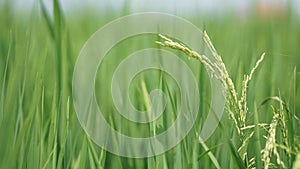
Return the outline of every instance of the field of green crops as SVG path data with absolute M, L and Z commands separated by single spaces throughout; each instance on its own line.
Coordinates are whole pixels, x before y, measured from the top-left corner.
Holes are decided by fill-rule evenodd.
M 35 4 L 32 11 L 25 14 L 18 12 L 10 6 L 10 3 L 4 3 L 0 8 L 0 163 L 0 169 L 25 168 L 111 168 L 115 169 L 124 168 L 168 168 L 172 169 L 183 168 L 300 168 L 300 28 L 300 17 L 288 11 L 282 16 L 261 17 L 255 14 L 242 18 L 230 14 L 220 17 L 201 17 L 195 12 L 187 19 L 200 29 L 206 31 L 217 52 L 222 58 L 229 76 L 233 83 L 237 100 L 232 95 L 231 86 L 225 91 L 228 95 L 223 115 L 218 127 L 209 139 L 203 142 L 198 134 L 210 109 L 211 87 L 207 68 L 199 60 L 194 59 L 177 49 L 164 48 L 175 54 L 189 66 L 197 80 L 200 99 L 198 114 L 195 124 L 185 138 L 176 146 L 162 154 L 146 158 L 136 158 L 122 157 L 107 151 L 96 144 L 83 130 L 74 109 L 72 90 L 72 83 L 74 67 L 82 47 L 92 34 L 104 25 L 115 19 L 130 13 L 125 7 L 121 12 L 107 10 L 101 14 L 81 11 L 66 15 L 58 1 L 53 0 L 53 11 L 48 11 L 42 3 Z M 111 97 L 111 78 L 118 64 L 135 50 L 146 48 L 162 48 L 155 42 L 164 40 L 155 34 L 130 38 L 111 49 L 99 67 L 95 83 L 96 97 L 106 120 L 115 130 L 132 137 L 147 137 L 161 133 L 171 126 L 178 115 L 177 111 L 181 101 L 180 92 L 175 80 L 160 70 L 151 70 L 140 73 L 135 77 L 130 85 L 128 98 L 138 110 L 147 110 L 149 91 L 159 88 L 167 95 L 167 104 L 162 115 L 157 121 L 146 124 L 133 123 L 118 114 Z M 266 56 L 256 69 L 246 88 L 244 80 L 264 52 Z M 247 96 L 243 97 L 244 89 L 247 88 Z M 241 117 L 244 112 L 245 120 Z M 239 106 L 239 103 L 248 107 Z

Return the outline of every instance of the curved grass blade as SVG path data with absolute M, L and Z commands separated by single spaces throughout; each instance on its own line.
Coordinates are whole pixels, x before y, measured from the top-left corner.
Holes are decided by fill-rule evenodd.
M 228 140 L 228 144 L 230 151 L 233 156 L 234 161 L 239 168 L 242 169 L 246 169 L 246 166 L 244 164 L 242 159 L 237 150 L 234 146 L 231 140 Z
M 215 156 L 211 153 L 211 149 L 210 151 L 209 149 L 200 136 L 198 137 L 199 141 L 207 153 L 209 157 L 217 169 L 221 169 L 220 165 L 217 160 Z M 200 159 L 199 156 L 198 159 Z

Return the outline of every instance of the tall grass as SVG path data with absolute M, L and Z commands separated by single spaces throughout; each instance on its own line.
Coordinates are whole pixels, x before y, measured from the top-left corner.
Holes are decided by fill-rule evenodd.
M 160 35 L 163 41 L 162 42 L 158 41 L 157 43 L 162 46 L 178 50 L 184 52 L 189 57 L 195 58 L 201 62 L 212 75 L 212 76 L 220 81 L 224 88 L 224 92 L 227 97 L 226 102 L 227 111 L 235 127 L 235 130 L 239 139 L 240 143 L 234 143 L 239 146 L 238 150 L 231 140 L 229 140 L 229 147 L 238 168 L 250 168 L 257 166 L 261 166 L 261 161 L 264 161 L 264 168 L 269 168 L 271 164 L 271 159 L 272 157 L 276 158 L 276 164 L 272 165 L 277 165 L 283 168 L 287 168 L 286 165 L 290 168 L 292 167 L 291 160 L 298 152 L 298 148 L 294 146 L 290 146 L 289 143 L 295 141 L 293 136 L 289 142 L 287 125 L 286 124 L 286 118 L 289 117 L 289 111 L 285 104 L 280 97 L 273 97 L 264 101 L 262 105 L 271 100 L 275 100 L 281 103 L 278 109 L 273 108 L 273 118 L 271 124 L 263 124 L 258 122 L 257 114 L 253 114 L 256 118 L 254 124 L 246 124 L 246 120 L 250 114 L 247 103 L 247 92 L 248 84 L 252 77 L 254 72 L 263 60 L 265 55 L 264 52 L 251 70 L 249 75 L 244 75 L 244 79 L 242 82 L 242 87 L 240 97 L 238 95 L 235 87 L 220 56 L 219 56 L 205 31 L 203 38 L 207 45 L 215 60 L 216 63 L 204 55 L 201 55 L 185 46 L 184 44 L 176 42 L 162 35 Z M 249 156 L 247 151 L 250 140 L 256 131 L 256 139 L 260 141 L 259 126 L 265 127 L 269 127 L 268 133 L 266 137 L 267 139 L 265 144 L 265 148 L 260 151 L 260 142 L 256 143 L 259 148 L 253 157 Z M 281 134 L 283 140 L 277 141 L 276 134 Z M 280 148 L 286 153 L 283 155 L 278 153 L 278 148 Z M 294 121 L 298 119 L 293 117 L 288 122 Z M 282 157 L 288 160 L 286 163 L 282 161 Z M 277 131 L 277 126 L 280 126 L 281 130 Z M 247 130 L 248 134 L 244 131 Z
M 39 5 L 35 5 L 39 10 L 35 10 L 28 16 L 15 13 L 8 3 L 0 8 L 0 18 L 2 22 L 0 29 L 0 149 L 0 168 L 255 168 L 295 168 L 299 167 L 300 130 L 299 111 L 299 70 L 300 62 L 298 49 L 300 42 L 299 22 L 292 16 L 287 15 L 282 18 L 265 20 L 253 16 L 243 23 L 239 18 L 230 16 L 214 20 L 204 18 L 200 22 L 198 16 L 191 17 L 191 21 L 201 28 L 205 27 L 211 39 L 206 38 L 213 52 L 218 51 L 220 73 L 216 75 L 227 85 L 228 99 L 227 108 L 217 129 L 210 139 L 204 142 L 197 135 L 198 129 L 202 126 L 210 106 L 210 86 L 206 67 L 193 58 L 189 60 L 185 53 L 175 50 L 171 50 L 188 64 L 197 78 L 199 86 L 200 102 L 199 114 L 194 127 L 184 140 L 175 147 L 165 153 L 154 157 L 137 159 L 121 157 L 110 153 L 95 144 L 82 130 L 73 108 L 71 89 L 71 82 L 73 67 L 80 49 L 91 34 L 104 24 L 117 17 L 117 13 L 109 12 L 104 16 L 81 14 L 65 15 L 58 1 L 53 0 L 53 16 L 45 7 L 42 0 Z M 147 108 L 147 97 L 152 88 L 160 88 L 167 94 L 168 102 L 165 112 L 157 122 L 146 125 L 133 124 L 118 116 L 111 99 L 106 97 L 110 95 L 109 83 L 115 67 L 131 52 L 146 47 L 159 47 L 155 42 L 157 35 L 150 35 L 146 38 L 136 37 L 117 45 L 99 67 L 96 83 L 97 89 L 97 100 L 101 103 L 106 120 L 117 130 L 132 136 L 146 137 L 164 131 L 173 123 L 177 115 L 176 111 L 180 105 L 180 91 L 171 77 L 161 71 L 147 72 L 137 76 L 131 85 L 130 96 L 132 104 L 142 110 Z M 257 56 L 266 51 L 263 61 L 256 70 Z M 251 70 L 252 66 L 256 69 L 255 74 Z

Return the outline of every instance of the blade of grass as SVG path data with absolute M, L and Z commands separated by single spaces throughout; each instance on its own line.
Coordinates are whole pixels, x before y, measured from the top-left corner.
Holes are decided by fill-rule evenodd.
M 293 111 L 289 112 L 286 113 L 288 113 L 287 115 L 288 119 L 287 124 L 288 130 L 287 128 L 288 134 L 288 138 L 290 147 L 296 147 L 294 139 L 295 137 L 294 129 L 297 128 L 294 123 L 294 119 L 296 111 L 296 102 L 297 104 L 296 97 L 296 88 L 297 78 L 296 74 L 297 70 L 296 67 L 294 67 L 293 76 L 292 88 L 293 106 L 292 105 Z M 289 166 L 292 166 L 292 164 L 296 157 L 294 154 L 291 154 L 291 158 L 289 162 L 290 162 Z
M 86 135 L 85 138 L 84 137 L 82 145 L 79 155 L 78 160 L 79 160 L 78 164 L 78 168 L 86 168 L 87 152 L 88 154 L 87 150 L 88 148 L 87 143 L 87 139 L 88 139 Z
M 242 159 L 237 150 L 234 146 L 231 140 L 229 138 L 228 143 L 229 149 L 232 155 L 234 161 L 236 165 L 237 166 L 241 169 L 246 169 L 245 165 L 244 164 Z
M 56 36 L 55 41 L 57 60 L 57 72 L 58 90 L 60 96 L 62 91 L 63 93 L 63 78 L 62 80 L 63 74 L 63 60 L 64 60 L 62 52 L 62 34 L 63 30 L 62 23 L 62 13 L 59 2 L 58 0 L 53 0 L 54 19 L 54 22 L 55 38 Z M 64 107 L 64 104 L 61 106 Z M 62 99 L 64 99 L 63 97 Z
M 174 169 L 178 169 L 182 168 L 183 164 L 182 160 L 181 145 L 180 147 L 179 145 L 175 147 L 175 155 L 174 159 L 175 157 L 174 165 Z
M 95 166 L 96 162 L 94 158 L 90 148 L 88 148 L 88 152 L 89 164 L 89 168 L 92 169 L 96 169 L 96 164 Z
M 91 163 L 91 160 L 94 161 L 96 168 L 103 168 L 102 164 L 101 164 L 102 162 L 104 150 L 102 149 L 100 156 L 100 157 L 99 161 L 97 155 L 95 148 L 95 147 L 92 141 L 88 138 L 88 142 L 90 154 L 90 156 L 89 154 L 90 158 L 92 157 L 92 159 L 91 158 L 90 160 Z
M 209 148 L 204 151 L 206 152 L 204 152 L 198 156 L 197 160 L 199 160 L 210 152 L 214 150 L 224 144 L 221 144 L 223 143 L 213 146 L 210 148 L 206 147 Z
M 203 147 L 205 151 L 207 151 L 209 152 L 207 153 L 209 157 L 213 163 L 214 165 L 217 169 L 221 169 L 220 164 L 219 165 L 217 158 L 211 153 L 212 152 L 207 150 L 209 150 L 209 149 L 200 136 L 198 138 L 200 143 Z
M 106 152 L 102 147 L 100 155 L 98 162 L 99 160 L 99 166 L 103 167 L 104 168 L 105 168 L 105 164 L 104 166 L 106 157 Z
M 3 80 L 1 93 L 0 108 L 0 128 L 2 123 L 2 122 L 4 114 L 4 106 L 5 90 L 6 86 L 7 72 L 8 68 L 9 60 L 11 54 L 12 44 L 12 31 L 10 31 L 10 33 L 9 46 L 7 55 L 6 60 L 4 74 Z
M 57 168 L 66 168 L 66 166 L 65 166 L 66 164 L 64 160 L 63 162 L 63 159 L 67 160 L 66 154 L 67 156 L 67 152 L 66 150 L 67 146 L 66 146 L 69 133 L 69 116 L 70 106 L 70 102 L 69 97 L 67 101 L 66 116 L 66 124 L 64 133 L 62 137 L 63 137 L 61 142 L 59 155 L 58 158 L 58 165 L 59 167 Z
M 256 104 L 254 104 L 254 116 L 255 132 L 254 138 L 255 140 L 255 162 L 256 168 L 262 168 L 261 153 L 261 151 L 262 147 L 261 149 L 260 137 L 259 124 L 258 126 L 259 122 L 258 114 Z
M 46 22 L 48 30 L 49 30 L 51 38 L 54 40 L 55 38 L 55 33 L 53 24 L 48 13 L 45 5 L 43 1 L 44 0 L 40 0 L 40 5 L 42 13 L 43 16 Z
M 58 144 L 54 144 L 53 148 L 49 155 L 42 168 L 42 169 L 46 169 L 46 168 L 48 165 L 51 159 L 51 158 L 53 155 L 56 149 L 57 145 Z

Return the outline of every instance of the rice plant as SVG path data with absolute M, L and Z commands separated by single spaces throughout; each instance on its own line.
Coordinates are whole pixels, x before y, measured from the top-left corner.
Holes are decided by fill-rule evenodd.
M 265 55 L 264 52 L 251 70 L 249 75 L 244 75 L 244 79 L 242 82 L 241 96 L 239 97 L 233 82 L 228 73 L 226 67 L 221 58 L 216 51 L 206 32 L 204 32 L 203 38 L 215 59 L 216 63 L 204 55 L 201 55 L 181 43 L 172 40 L 163 35 L 159 35 L 163 41 L 157 41 L 156 43 L 164 47 L 167 47 L 184 52 L 189 57 L 194 58 L 201 62 L 210 73 L 221 82 L 225 90 L 224 92 L 226 96 L 226 109 L 234 125 L 239 138 L 240 144 L 238 145 L 233 145 L 231 140 L 229 140 L 229 145 L 239 167 L 240 168 L 251 168 L 255 167 L 262 168 L 261 160 L 265 169 L 270 168 L 270 166 L 275 166 L 285 168 L 289 165 L 289 169 L 292 165 L 287 163 L 287 162 L 292 160 L 298 152 L 299 147 L 293 147 L 289 145 L 290 141 L 295 141 L 294 137 L 289 141 L 286 121 L 289 111 L 285 104 L 280 97 L 274 97 L 264 101 L 261 105 L 270 100 L 277 100 L 280 104 L 278 110 L 273 110 L 273 118 L 271 124 L 259 123 L 257 118 L 254 124 L 246 124 L 246 120 L 250 114 L 247 103 L 247 92 L 248 84 L 252 77 L 255 71 L 263 60 Z M 247 151 L 250 139 L 253 137 L 256 131 L 256 139 L 260 140 L 259 127 L 263 129 L 269 128 L 267 134 L 266 139 L 265 148 L 261 150 L 259 148 L 257 153 L 252 157 L 248 155 Z M 284 156 L 287 160 L 286 164 L 283 162 L 277 149 L 284 151 Z M 280 142 L 276 142 L 276 134 L 282 135 L 283 140 Z M 276 164 L 271 163 L 271 158 L 275 158 Z M 299 120 L 296 116 L 291 120 Z M 277 131 L 280 126 L 281 131 Z M 249 130 L 246 133 L 245 130 Z M 240 147 L 236 149 L 237 146 Z M 200 138 L 200 142 L 202 143 Z

